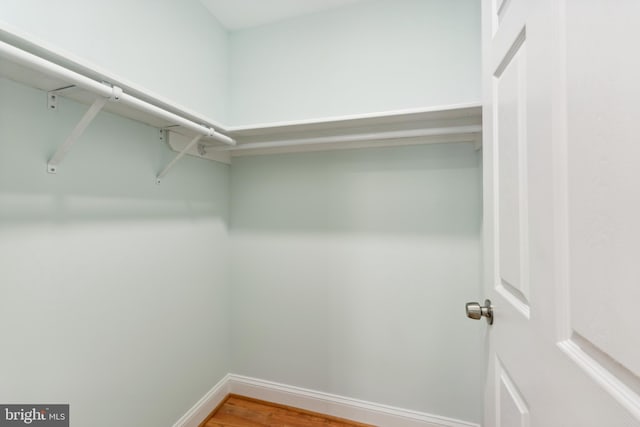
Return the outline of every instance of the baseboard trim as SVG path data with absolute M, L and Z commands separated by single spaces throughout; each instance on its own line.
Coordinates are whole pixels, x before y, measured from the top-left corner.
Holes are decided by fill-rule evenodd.
M 210 390 L 190 409 L 172 426 L 174 427 L 198 427 L 220 403 L 222 403 L 229 393 L 229 383 L 231 375 L 229 373 Z
M 391 426 L 396 427 L 481 427 L 477 424 L 430 414 L 349 398 L 341 396 L 253 378 L 238 375 L 230 374 L 227 381 L 227 390 L 231 393 L 280 404 L 299 408 L 332 416 L 383 427 Z
M 481 427 L 478 424 L 436 415 L 389 406 L 283 384 L 234 374 L 227 374 L 190 409 L 172 427 L 198 427 L 229 394 L 235 394 L 262 400 L 368 424 L 383 427 Z

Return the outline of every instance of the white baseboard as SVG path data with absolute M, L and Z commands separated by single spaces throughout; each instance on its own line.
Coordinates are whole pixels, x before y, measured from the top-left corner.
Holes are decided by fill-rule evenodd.
M 228 374 L 221 380 L 208 392 L 184 415 L 172 426 L 175 427 L 198 427 L 202 422 L 226 397 L 230 393 L 229 389 L 229 383 L 230 375 Z
M 229 374 L 217 384 L 179 420 L 172 427 L 197 427 L 224 399 L 229 394 L 235 394 L 298 408 L 381 427 L 480 427 L 479 424 L 454 419 L 345 397 L 248 377 L 233 374 Z
M 231 374 L 228 383 L 230 393 L 237 394 L 289 406 L 382 427 L 481 427 L 477 424 L 453 419 L 364 401 L 287 385 Z

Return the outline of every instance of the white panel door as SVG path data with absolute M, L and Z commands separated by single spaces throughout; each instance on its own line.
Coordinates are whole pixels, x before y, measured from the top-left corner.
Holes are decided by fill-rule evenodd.
M 640 118 L 640 0 L 483 0 L 484 175 L 485 291 L 493 303 L 494 323 L 488 327 L 487 385 L 485 391 L 485 427 L 615 427 L 640 426 L 640 282 L 640 138 L 637 131 Z

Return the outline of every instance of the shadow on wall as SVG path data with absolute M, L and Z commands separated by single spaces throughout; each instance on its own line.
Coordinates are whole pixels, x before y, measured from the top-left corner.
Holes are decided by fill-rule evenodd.
M 104 112 L 98 115 L 60 165 L 58 174 L 53 175 L 46 172 L 46 162 L 64 141 L 86 110 L 86 106 L 61 98 L 58 110 L 54 112 L 46 110 L 45 93 L 0 78 L 0 97 L 11 102 L 0 102 L 0 221 L 14 223 L 34 221 L 68 222 L 97 220 L 101 221 L 120 220 L 131 218 L 157 219 L 214 217 L 226 223 L 228 218 L 228 166 L 187 157 L 183 158 L 159 185 L 155 185 L 155 174 L 175 156 L 159 138 L 157 129 Z
M 343 151 L 236 158 L 232 169 L 232 230 L 240 232 L 297 231 L 375 233 L 443 234 L 450 236 L 478 235 L 481 224 L 481 195 L 478 189 L 480 156 L 472 144 L 459 143 Z

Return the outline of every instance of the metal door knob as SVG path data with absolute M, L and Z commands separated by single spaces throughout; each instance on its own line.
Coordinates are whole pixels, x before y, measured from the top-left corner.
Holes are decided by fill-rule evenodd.
M 482 307 L 478 302 L 470 302 L 466 304 L 466 311 L 467 317 L 473 319 L 478 320 L 485 316 L 488 324 L 493 324 L 493 310 L 491 305 L 491 301 L 487 299 Z

